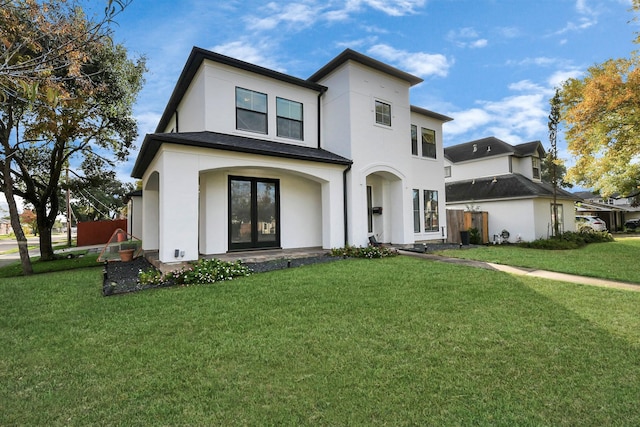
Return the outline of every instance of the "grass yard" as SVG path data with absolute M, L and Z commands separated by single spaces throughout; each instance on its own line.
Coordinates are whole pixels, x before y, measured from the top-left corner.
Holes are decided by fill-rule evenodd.
M 115 297 L 101 297 L 101 268 L 0 280 L 0 425 L 513 425 L 640 425 L 640 316 L 640 293 L 558 283 L 406 257 L 375 260 L 349 260 L 260 274 L 215 285 L 162 289 Z
M 618 238 L 613 242 L 590 244 L 582 248 L 574 250 L 545 250 L 522 248 L 511 245 L 483 246 L 470 249 L 440 251 L 441 255 L 459 258 L 470 259 L 508 265 L 533 268 L 579 275 L 623 281 L 640 284 L 640 237 L 628 237 L 626 238 Z

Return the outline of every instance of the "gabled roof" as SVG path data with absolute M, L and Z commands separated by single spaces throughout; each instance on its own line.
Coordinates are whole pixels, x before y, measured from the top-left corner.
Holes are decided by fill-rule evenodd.
M 243 70 L 299 86 L 319 92 L 325 92 L 327 88 L 314 82 L 295 77 L 266 68 L 194 46 L 179 77 L 173 92 L 157 126 L 156 132 L 163 132 L 176 109 L 181 101 L 193 78 L 204 60 L 208 60 L 237 68 Z
M 538 152 L 539 157 L 544 157 L 545 151 L 540 141 L 533 141 L 513 146 L 495 137 L 487 137 L 485 138 L 444 148 L 444 153 L 446 158 L 453 163 L 456 163 L 504 155 L 512 155 L 518 157 L 524 157 L 531 156 Z
M 446 202 L 462 203 L 466 202 L 511 199 L 540 198 L 553 198 L 553 187 L 550 183 L 532 181 L 520 174 L 513 174 L 499 175 L 495 177 L 489 177 L 470 180 L 452 182 L 446 184 Z M 579 198 L 568 192 L 558 187 L 557 192 L 557 198 L 567 200 L 580 200 Z
M 131 175 L 134 178 L 140 179 L 160 147 L 164 143 L 172 143 L 186 146 L 201 147 L 229 151 L 263 155 L 268 156 L 324 163 L 344 165 L 350 165 L 352 161 L 323 149 L 313 148 L 289 144 L 206 131 L 204 132 L 167 133 L 147 134 L 142 145 Z
M 313 82 L 317 82 L 332 72 L 340 66 L 350 60 L 379 71 L 409 82 L 411 86 L 423 82 L 423 79 L 405 72 L 389 65 L 350 49 L 345 49 L 344 51 L 311 76 L 310 76 L 308 80 Z

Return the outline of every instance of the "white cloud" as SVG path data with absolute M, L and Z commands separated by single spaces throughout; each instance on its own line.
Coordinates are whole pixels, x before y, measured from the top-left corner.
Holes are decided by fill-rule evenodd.
M 579 78 L 583 73 L 582 71 L 575 69 L 569 70 L 561 70 L 557 71 L 550 76 L 548 82 L 551 87 L 559 87 L 567 80 L 573 78 Z
M 492 116 L 485 110 L 478 108 L 473 108 L 468 110 L 452 113 L 454 120 L 446 124 L 444 132 L 449 135 L 458 135 L 465 134 L 473 130 L 486 125 L 493 120 Z
M 416 13 L 417 8 L 422 8 L 425 4 L 426 0 L 348 0 L 347 3 L 349 9 L 354 10 L 359 10 L 363 5 L 391 16 L 403 16 Z
M 466 27 L 456 30 L 452 30 L 447 33 L 446 38 L 449 41 L 453 43 L 457 46 L 463 48 L 482 48 L 488 46 L 488 40 L 480 37 L 478 32 L 472 27 Z
M 275 49 L 267 40 L 258 41 L 256 44 L 242 40 L 238 40 L 214 46 L 209 50 L 247 62 L 258 65 L 278 71 L 286 72 L 275 60 L 272 54 Z
M 247 16 L 244 20 L 248 29 L 260 31 L 277 29 L 284 25 L 288 28 L 294 28 L 299 31 L 315 24 L 322 11 L 322 7 L 309 4 L 297 3 L 282 4 L 271 2 L 260 8 L 260 17 L 253 15 Z
M 398 50 L 385 44 L 379 44 L 371 47 L 368 51 L 368 53 L 379 58 L 384 61 L 392 63 L 399 68 L 407 72 L 422 77 L 435 76 L 446 77 L 448 72 L 454 61 L 441 54 L 431 54 L 420 52 L 410 52 L 402 50 Z

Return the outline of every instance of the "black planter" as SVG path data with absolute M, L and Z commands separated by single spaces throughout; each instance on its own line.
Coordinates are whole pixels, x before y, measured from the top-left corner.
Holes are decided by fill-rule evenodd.
M 469 245 L 470 243 L 470 233 L 467 231 L 462 231 L 460 232 L 461 244 L 464 245 Z

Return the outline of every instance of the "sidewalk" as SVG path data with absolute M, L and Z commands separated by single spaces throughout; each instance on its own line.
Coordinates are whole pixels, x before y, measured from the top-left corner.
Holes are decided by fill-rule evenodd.
M 432 254 L 425 254 L 408 251 L 398 250 L 403 255 L 443 262 L 480 268 L 503 272 L 514 275 L 523 276 L 535 277 L 552 280 L 587 285 L 640 292 L 640 284 L 636 284 L 617 281 L 553 272 L 549 271 L 510 266 L 480 261 L 446 257 Z

